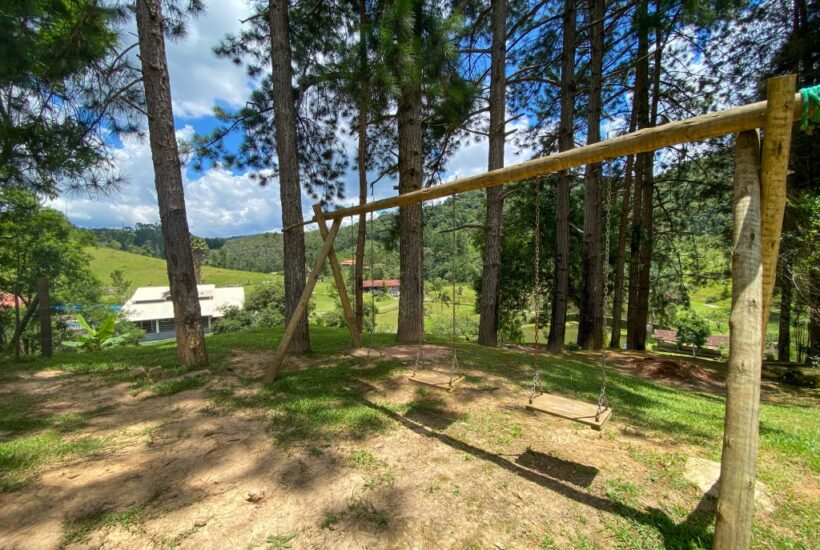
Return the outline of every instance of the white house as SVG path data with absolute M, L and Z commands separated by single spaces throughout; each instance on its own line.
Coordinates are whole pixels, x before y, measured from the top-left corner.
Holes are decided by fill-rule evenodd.
M 149 341 L 171 338 L 175 337 L 175 330 L 173 306 L 171 299 L 169 286 L 163 287 L 139 287 L 124 305 L 122 311 L 127 319 L 141 327 L 146 333 L 144 340 Z M 245 298 L 243 287 L 228 287 L 218 288 L 214 285 L 197 285 L 203 328 L 206 333 L 210 332 L 212 319 L 222 317 L 225 309 L 232 306 L 243 308 Z

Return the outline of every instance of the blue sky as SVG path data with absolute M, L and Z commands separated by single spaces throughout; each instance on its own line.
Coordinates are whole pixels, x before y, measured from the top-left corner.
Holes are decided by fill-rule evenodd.
M 245 74 L 243 69 L 213 55 L 212 48 L 226 33 L 239 31 L 240 20 L 250 15 L 247 2 L 233 0 L 208 0 L 206 14 L 191 22 L 188 35 L 181 41 L 167 43 L 177 135 L 183 137 L 212 128 L 217 123 L 211 113 L 214 104 L 235 109 L 243 104 L 254 84 Z M 278 185 L 274 183 L 262 188 L 245 174 L 233 172 L 217 166 L 200 173 L 186 166 L 184 177 L 189 224 L 193 233 L 202 236 L 231 236 L 264 232 L 282 228 Z M 65 213 L 72 222 L 82 227 L 119 227 L 159 221 L 149 145 L 147 139 L 125 138 L 116 152 L 118 168 L 125 181 L 121 188 L 106 197 L 64 196 L 51 202 L 52 206 Z M 485 141 L 471 142 L 454 155 L 444 175 L 444 181 L 486 170 L 487 146 Z M 352 201 L 358 194 L 356 173 L 351 170 L 345 179 L 347 197 Z M 376 194 L 378 198 L 393 194 L 394 181 L 384 180 L 377 185 Z M 351 159 L 355 159 L 355 139 L 345 135 L 342 139 Z M 123 33 L 125 43 L 135 40 L 133 27 Z M 310 212 L 311 199 L 303 195 L 304 213 Z M 525 160 L 510 152 L 508 162 Z

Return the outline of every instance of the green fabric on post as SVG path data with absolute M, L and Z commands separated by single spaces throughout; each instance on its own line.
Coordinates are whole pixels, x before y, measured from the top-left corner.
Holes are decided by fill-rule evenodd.
M 802 100 L 802 113 L 800 129 L 811 135 L 816 125 L 820 124 L 820 85 L 816 85 L 811 87 L 801 89 L 800 92 Z

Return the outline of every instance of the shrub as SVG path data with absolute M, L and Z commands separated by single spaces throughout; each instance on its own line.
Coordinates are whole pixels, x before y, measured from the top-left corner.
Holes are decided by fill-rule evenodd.
M 696 349 L 702 347 L 711 333 L 708 322 L 702 317 L 698 315 L 695 311 L 690 309 L 680 312 L 677 316 L 677 339 L 678 345 L 686 345 L 688 344 L 692 346 L 693 355 L 696 355 Z
M 224 333 L 237 332 L 249 328 L 254 325 L 254 320 L 250 312 L 235 306 L 231 306 L 224 310 L 223 317 L 214 319 L 211 330 L 215 333 Z
M 78 313 L 77 320 L 85 332 L 78 334 L 76 340 L 63 341 L 62 345 L 67 347 L 86 350 L 97 350 L 107 347 L 114 347 L 126 343 L 128 336 L 125 334 L 116 335 L 116 316 L 110 315 L 95 329 L 91 327 L 82 314 Z

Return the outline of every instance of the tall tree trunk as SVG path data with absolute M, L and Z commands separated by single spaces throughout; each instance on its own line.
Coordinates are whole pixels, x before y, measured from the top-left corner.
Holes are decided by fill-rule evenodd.
M 626 160 L 624 179 L 624 186 L 622 191 L 621 208 L 620 214 L 613 288 L 613 308 L 612 313 L 613 321 L 609 347 L 619 349 L 620 345 L 622 324 L 624 285 L 624 272 L 626 253 L 626 244 L 629 220 L 629 214 L 631 202 L 630 198 L 632 185 L 635 155 L 630 155 Z M 629 131 L 634 131 L 634 118 Z
M 746 131 L 737 136 L 735 148 L 735 162 L 733 206 L 732 303 L 730 318 L 730 346 L 726 387 L 727 391 L 720 479 L 720 492 L 717 507 L 714 547 L 719 550 L 749 549 L 752 529 L 758 440 L 761 363 L 760 343 L 765 333 L 762 323 L 762 274 L 759 160 L 759 141 L 756 131 Z
M 503 191 L 501 186 L 495 186 L 486 189 L 486 207 L 484 249 L 478 342 L 483 345 L 492 346 L 497 345 L 499 286 L 499 276 L 501 252 L 501 232 L 503 208 Z M 504 164 L 506 101 L 506 0 L 492 0 L 492 16 L 493 38 L 491 49 L 491 75 L 489 104 L 490 114 L 489 147 L 488 170 L 502 168 Z
M 21 337 L 27 327 L 36 310 L 38 310 L 39 296 L 35 296 L 27 306 L 24 314 L 22 318 L 20 316 L 20 300 L 19 295 L 15 291 L 15 328 L 11 342 L 14 347 L 15 353 L 15 359 L 19 362 L 22 346 Z
M 809 269 L 807 289 L 808 293 L 808 358 L 820 357 L 820 267 L 815 264 Z
M 42 277 L 37 279 L 37 295 L 39 303 L 40 337 L 40 347 L 41 355 L 46 358 L 51 358 L 53 349 L 52 326 L 50 299 L 50 292 L 48 279 Z
M 270 0 L 270 21 L 273 101 L 281 203 L 283 225 L 287 228 L 283 233 L 285 300 L 285 321 L 289 323 L 305 286 L 306 274 L 306 259 L 300 186 L 296 128 L 296 117 L 292 84 L 291 50 L 289 40 L 288 5 L 287 0 Z M 310 344 L 307 316 L 303 316 L 287 351 L 297 353 L 309 350 Z
M 152 157 L 171 297 L 173 302 L 177 345 L 177 354 L 180 364 L 186 366 L 207 364 L 208 360 L 204 338 L 198 292 L 185 204 L 180 162 L 175 134 L 170 85 L 165 48 L 161 0 L 138 0 L 136 6 L 136 16 Z
M 649 300 L 651 289 L 650 275 L 654 241 L 654 152 L 643 153 L 644 164 L 642 182 L 642 199 L 641 203 L 642 213 L 642 237 L 640 245 L 640 269 L 638 283 L 637 304 L 635 325 L 641 329 L 635 332 L 636 337 L 633 349 L 644 350 L 646 346 L 646 327 L 648 322 Z M 662 40 L 660 22 L 656 25 L 653 76 L 650 115 L 648 123 L 648 127 L 655 127 L 660 97 L 660 77 L 662 69 Z
M 601 190 L 602 168 L 601 162 L 586 165 L 585 175 L 583 260 L 581 302 L 579 314 L 578 345 L 585 349 L 600 349 L 603 345 L 604 313 L 603 247 L 601 226 L 602 220 L 602 194 Z M 591 36 L 589 108 L 587 144 L 597 143 L 600 139 L 600 127 L 602 103 L 601 95 L 604 35 L 605 0 L 590 0 L 589 10 L 592 23 Z
M 556 241 L 550 329 L 548 337 L 548 349 L 552 352 L 562 352 L 564 345 L 568 297 L 569 269 L 569 240 L 570 192 L 571 174 L 567 171 L 563 171 L 558 174 L 556 193 Z M 574 75 L 575 65 L 576 0 L 566 0 L 563 18 L 562 68 L 561 81 L 561 112 L 559 124 L 559 151 L 565 151 L 573 148 L 575 81 Z
M 357 163 L 359 186 L 359 205 L 367 203 L 367 129 L 368 105 L 369 88 L 366 76 L 367 66 L 367 14 L 365 0 L 359 0 L 359 37 L 360 88 L 358 102 L 358 146 Z M 361 335 L 363 328 L 364 311 L 363 292 L 363 274 L 366 239 L 366 231 L 367 215 L 363 214 L 359 215 L 354 273 L 355 319 L 356 328 Z
M 778 332 L 778 361 L 790 361 L 791 355 L 791 316 L 792 294 L 792 281 L 781 265 L 778 281 L 780 289 L 780 308 Z
M 422 207 L 420 203 L 409 206 L 403 206 L 399 208 L 400 268 L 400 291 L 397 338 L 397 342 L 418 342 L 424 339 L 423 268 L 423 250 Z M 421 110 L 421 89 L 419 84 L 412 82 L 405 84 L 399 97 L 397 117 L 398 125 L 399 155 L 398 161 L 399 173 L 399 193 L 404 194 L 421 188 L 423 173 Z
M 630 261 L 627 324 L 627 346 L 631 349 L 645 349 L 646 322 L 640 313 L 640 278 L 642 270 L 641 259 L 642 241 L 646 238 L 645 232 L 642 203 L 646 194 L 644 192 L 649 164 L 646 157 L 652 153 L 637 154 L 634 185 L 630 247 Z M 642 0 L 638 8 L 635 24 L 638 34 L 638 43 L 635 82 L 635 101 L 636 121 L 639 128 L 649 127 L 649 69 L 648 0 Z

